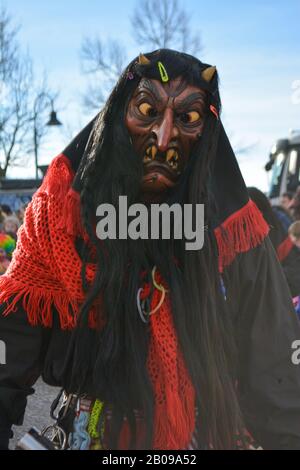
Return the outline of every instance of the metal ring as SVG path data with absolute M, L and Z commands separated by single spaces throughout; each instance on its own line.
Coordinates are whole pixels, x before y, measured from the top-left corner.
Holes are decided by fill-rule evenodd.
M 151 315 L 157 312 L 162 305 L 165 299 L 165 296 L 166 292 L 164 288 L 163 287 L 162 295 L 158 305 L 153 310 L 149 312 L 149 315 Z
M 50 425 L 43 429 L 41 433 L 42 436 L 45 436 L 47 432 L 52 431 L 52 434 L 50 438 L 49 436 L 49 440 L 56 446 L 59 446 L 59 449 L 63 450 L 66 446 L 67 442 L 67 437 L 66 433 L 60 426 L 56 425 Z M 56 440 L 58 437 L 58 443 L 55 442 L 55 438 Z
M 137 305 L 138 311 L 142 321 L 145 323 L 148 323 L 148 319 L 147 321 L 144 315 L 144 311 L 143 313 L 140 301 L 140 295 L 143 290 L 144 289 L 140 288 L 137 293 Z
M 158 284 L 155 279 L 155 275 L 157 267 L 155 266 L 157 265 L 155 265 L 152 270 L 152 280 L 153 284 L 157 290 L 159 290 L 161 292 L 168 292 L 164 287 L 162 284 Z

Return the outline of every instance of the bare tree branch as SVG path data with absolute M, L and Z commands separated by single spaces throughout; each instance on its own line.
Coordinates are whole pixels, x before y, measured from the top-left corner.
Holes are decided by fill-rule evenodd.
M 35 145 L 39 146 L 46 131 L 46 109 L 49 114 L 49 105 L 54 96 L 49 91 L 45 77 L 38 86 L 34 78 L 32 62 L 29 56 L 21 52 L 17 38 L 18 29 L 12 25 L 11 19 L 3 8 L 0 12 L 0 97 L 1 101 L 0 114 L 0 145 L 1 177 L 5 176 L 9 166 L 20 164 L 26 165 L 29 161 L 33 146 L 33 134 L 35 129 L 36 140 Z
M 82 71 L 92 77 L 88 85 L 87 91 L 84 96 L 84 104 L 86 108 L 90 110 L 94 109 L 98 110 L 103 103 L 108 92 L 114 85 L 125 66 L 127 58 L 122 45 L 116 41 L 111 39 L 105 45 L 99 38 L 91 39 L 85 38 L 82 44 L 81 51 Z M 102 83 L 102 89 L 100 89 L 99 83 Z
M 200 33 L 192 35 L 190 24 L 190 16 L 184 9 L 179 7 L 178 0 L 143 0 L 138 2 L 131 19 L 132 35 L 137 43 L 150 49 L 165 48 L 171 48 L 190 53 L 197 56 L 201 50 Z M 105 43 L 99 38 L 85 38 L 82 43 L 81 52 L 82 72 L 91 76 L 84 98 L 84 105 L 89 110 L 98 110 L 103 103 L 108 93 L 119 77 L 127 62 L 127 55 L 123 45 L 112 39 Z
M 6 78 L 2 80 L 2 94 L 1 98 L 2 104 L 0 111 L 0 151 L 3 163 L 3 171 L 5 175 L 9 165 L 13 164 L 18 157 L 23 140 L 28 130 L 28 104 L 29 106 L 28 96 L 29 90 L 32 83 L 32 64 L 28 56 L 23 57 L 13 56 L 12 62 L 8 63 L 12 57 L 9 53 L 6 57 L 4 49 L 2 52 L 2 63 L 1 76 Z M 8 36 L 12 42 L 14 38 L 12 37 L 8 28 Z M 5 27 L 9 28 L 9 23 L 5 23 Z M 14 50 L 17 51 L 18 47 L 16 43 Z M 6 30 L 2 28 L 3 37 Z M 1 44 L 6 44 L 5 39 Z M 10 47 L 15 46 L 11 42 Z
M 0 82 L 4 81 L 10 78 L 15 67 L 17 63 L 18 46 L 15 41 L 15 38 L 18 32 L 18 28 L 15 27 L 11 27 L 11 19 L 6 11 L 3 6 L 0 11 Z
M 157 48 L 171 48 L 198 55 L 201 49 L 200 38 L 200 33 L 192 35 L 190 25 L 190 19 L 188 13 L 183 9 L 179 7 L 178 0 L 143 0 L 138 2 L 131 20 L 133 35 L 136 41 L 140 46 L 144 46 L 150 49 Z

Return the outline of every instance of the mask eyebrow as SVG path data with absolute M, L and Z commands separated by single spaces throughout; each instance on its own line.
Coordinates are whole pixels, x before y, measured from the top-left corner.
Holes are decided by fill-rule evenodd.
M 205 106 L 206 102 L 206 96 L 199 92 L 194 92 L 196 93 L 193 93 L 187 97 L 181 100 L 178 100 L 176 104 L 176 108 L 179 109 L 185 108 L 187 107 L 196 101 L 199 101 L 200 99 L 202 105 Z
M 163 101 L 163 99 L 159 92 L 159 91 L 154 83 L 149 80 L 145 79 L 144 79 L 140 86 L 138 90 L 139 93 L 142 93 L 143 91 L 147 91 L 160 103 L 164 102 Z

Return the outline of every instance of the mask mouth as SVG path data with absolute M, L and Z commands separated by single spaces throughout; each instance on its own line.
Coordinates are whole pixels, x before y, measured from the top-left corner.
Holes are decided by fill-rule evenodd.
M 170 180 L 177 180 L 181 172 L 182 159 L 180 158 L 180 154 L 177 147 L 172 147 L 163 152 L 159 152 L 156 145 L 151 145 L 146 148 L 143 158 L 144 170 L 145 174 L 157 164 L 157 167 L 165 170 L 164 172 L 169 174 Z
M 179 150 L 175 145 L 162 152 L 160 152 L 155 144 L 151 143 L 149 144 L 144 153 L 143 160 L 144 175 L 142 181 L 142 187 L 144 191 L 157 192 L 164 191 L 176 185 L 182 171 L 182 161 Z
M 174 179 L 167 166 L 163 164 L 159 164 L 155 163 L 147 168 L 147 173 L 143 176 L 142 185 L 144 189 L 148 189 L 152 190 L 156 192 L 175 186 L 176 182 Z

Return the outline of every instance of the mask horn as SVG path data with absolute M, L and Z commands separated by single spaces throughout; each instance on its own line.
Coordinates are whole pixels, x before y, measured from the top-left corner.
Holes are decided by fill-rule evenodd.
M 201 73 L 202 77 L 206 82 L 210 82 L 212 79 L 216 71 L 216 67 L 215 66 L 211 66 L 207 68 Z
M 141 65 L 147 65 L 151 62 L 150 61 L 146 56 L 141 53 L 140 52 L 139 57 L 138 63 Z

